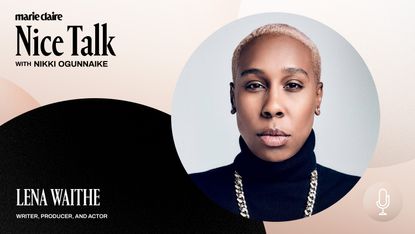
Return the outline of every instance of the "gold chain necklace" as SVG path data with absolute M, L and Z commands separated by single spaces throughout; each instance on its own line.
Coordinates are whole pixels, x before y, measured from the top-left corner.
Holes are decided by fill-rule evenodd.
M 316 169 L 315 169 L 311 172 L 310 181 L 310 187 L 307 199 L 307 203 L 306 207 L 304 211 L 304 217 L 309 217 L 312 215 L 316 197 L 316 194 L 318 182 L 318 174 Z M 242 176 L 240 176 L 238 172 L 235 170 L 234 174 L 235 178 L 235 188 L 238 206 L 240 211 L 240 215 L 246 218 L 250 218 L 245 198 L 243 189 Z

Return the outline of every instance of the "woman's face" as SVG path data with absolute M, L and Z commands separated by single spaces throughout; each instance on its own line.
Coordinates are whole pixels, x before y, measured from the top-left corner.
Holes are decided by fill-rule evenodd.
M 287 36 L 277 36 L 267 35 L 258 38 L 248 44 L 241 53 L 237 76 L 231 89 L 231 95 L 236 111 L 238 128 L 243 138 L 252 152 L 260 158 L 267 161 L 283 161 L 296 154 L 305 142 L 311 131 L 314 119 L 314 111 L 320 107 L 322 95 L 322 85 L 318 83 L 314 74 L 310 50 L 300 42 Z

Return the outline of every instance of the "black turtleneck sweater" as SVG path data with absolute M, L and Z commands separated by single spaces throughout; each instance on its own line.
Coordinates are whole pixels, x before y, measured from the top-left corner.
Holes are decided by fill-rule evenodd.
M 240 136 L 240 143 L 241 151 L 236 157 L 232 164 L 214 169 L 204 172 L 191 174 L 192 179 L 203 192 L 211 199 L 222 207 L 236 214 L 240 214 L 236 198 L 236 194 L 234 184 L 234 173 L 235 169 L 242 177 L 244 194 L 251 219 L 265 221 L 284 221 L 303 218 L 308 194 L 310 187 L 310 182 L 311 172 L 316 168 L 318 172 L 318 183 L 316 199 L 314 207 L 313 214 L 321 211 L 332 205 L 343 197 L 358 181 L 360 177 L 344 174 L 320 165 L 316 163 L 316 158 L 314 153 L 315 139 L 313 130 L 304 144 L 297 154 L 287 160 L 280 162 L 271 162 L 265 161 L 259 158 L 252 153 L 242 138 Z

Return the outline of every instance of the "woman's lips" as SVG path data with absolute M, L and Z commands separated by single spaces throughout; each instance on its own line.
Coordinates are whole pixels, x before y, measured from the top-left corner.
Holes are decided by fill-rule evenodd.
M 269 129 L 257 134 L 257 135 L 266 146 L 273 147 L 277 147 L 282 146 L 286 144 L 290 136 L 290 135 L 278 129 Z

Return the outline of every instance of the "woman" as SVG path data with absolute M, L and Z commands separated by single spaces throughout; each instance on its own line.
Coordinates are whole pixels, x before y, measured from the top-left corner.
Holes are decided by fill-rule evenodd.
M 309 216 L 327 208 L 343 197 L 358 181 L 359 177 L 344 174 L 317 164 L 314 153 L 315 137 L 312 127 L 315 115 L 320 115 L 320 109 L 323 93 L 323 84 L 320 80 L 320 56 L 317 48 L 311 40 L 296 28 L 283 24 L 271 24 L 260 27 L 243 39 L 234 51 L 232 65 L 233 80 L 230 84 L 231 113 L 236 115 L 238 127 L 241 135 L 240 140 L 241 151 L 232 164 L 205 172 L 192 174 L 192 178 L 207 195 L 224 208 L 248 218 L 267 221 L 285 221 Z

